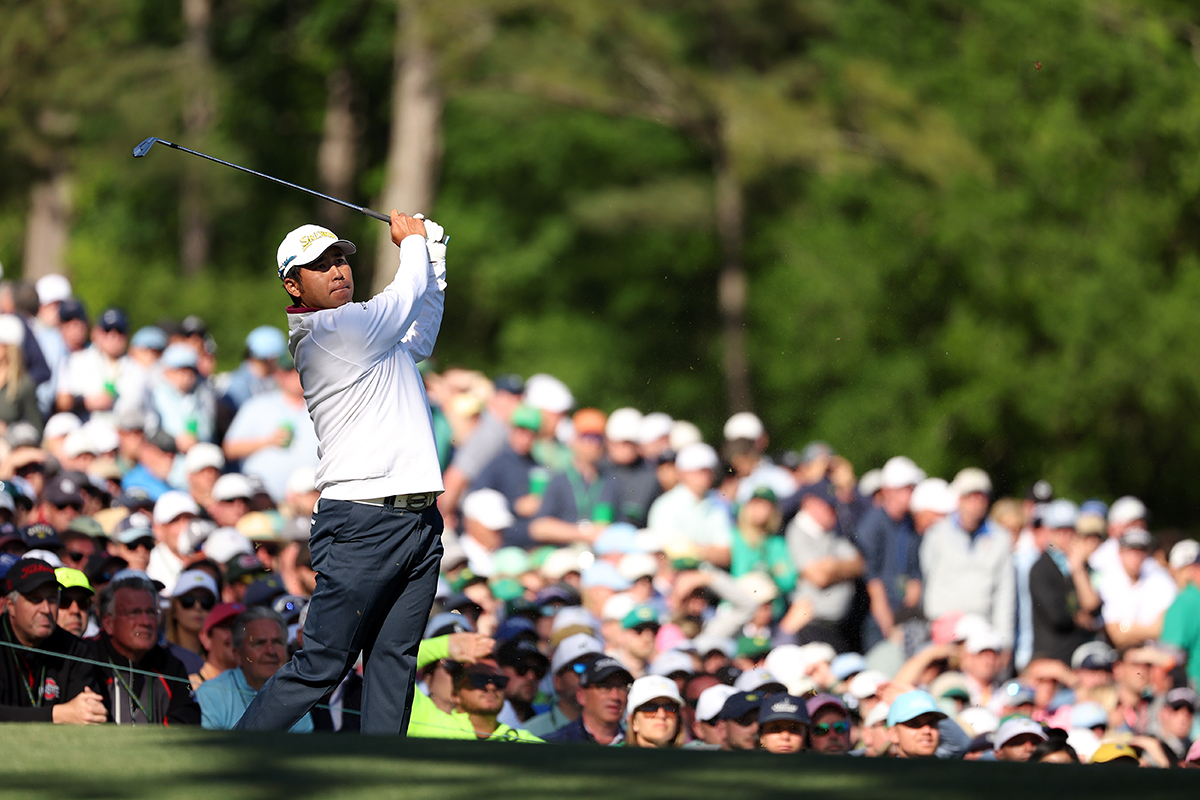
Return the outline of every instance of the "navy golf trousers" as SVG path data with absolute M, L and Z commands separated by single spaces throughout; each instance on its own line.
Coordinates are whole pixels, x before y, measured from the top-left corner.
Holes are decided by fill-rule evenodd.
M 303 632 L 303 648 L 262 687 L 236 727 L 245 730 L 288 730 L 350 671 L 361 651 L 364 663 L 361 733 L 403 735 L 408 726 L 414 688 L 417 651 L 433 600 L 442 552 L 443 520 L 435 505 L 420 512 L 345 501 L 320 500 L 311 535 L 312 565 L 318 576 Z

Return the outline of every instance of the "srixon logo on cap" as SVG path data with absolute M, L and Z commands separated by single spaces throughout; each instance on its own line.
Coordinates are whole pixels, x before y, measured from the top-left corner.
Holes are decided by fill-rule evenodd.
M 800 708 L 787 700 L 783 700 L 773 704 L 771 707 L 771 712 L 784 713 L 796 713 Z

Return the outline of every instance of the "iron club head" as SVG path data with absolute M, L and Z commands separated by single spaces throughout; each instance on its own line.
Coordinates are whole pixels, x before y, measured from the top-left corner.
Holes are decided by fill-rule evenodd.
M 161 140 L 155 137 L 148 137 L 136 146 L 133 150 L 133 157 L 138 158 L 143 157 L 151 148 L 156 143 Z

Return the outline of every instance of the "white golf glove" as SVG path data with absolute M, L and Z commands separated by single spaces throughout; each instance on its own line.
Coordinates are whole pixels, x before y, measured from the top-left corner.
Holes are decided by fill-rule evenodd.
M 439 290 L 444 291 L 447 285 L 445 280 L 446 270 L 446 257 L 448 237 L 445 235 L 443 227 L 435 222 L 425 219 L 422 214 L 415 214 L 414 218 L 422 219 L 426 230 L 426 240 L 429 259 Z
M 427 243 L 431 244 L 436 243 L 444 244 L 448 240 L 443 227 L 434 221 L 426 219 L 423 214 L 415 214 L 413 218 L 422 220 L 425 227 Z

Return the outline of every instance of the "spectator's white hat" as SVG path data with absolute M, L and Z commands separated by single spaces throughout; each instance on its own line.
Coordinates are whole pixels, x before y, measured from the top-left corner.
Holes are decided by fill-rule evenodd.
M 70 432 L 63 441 L 63 453 L 70 458 L 76 458 L 81 455 L 86 454 L 99 455 L 96 446 L 85 427 L 80 427 Z
M 755 690 L 760 686 L 766 683 L 772 682 L 776 682 L 777 678 L 766 667 L 760 667 L 743 671 L 734 682 L 734 688 L 739 692 L 750 692 Z
M 634 408 L 627 407 L 615 410 L 608 417 L 605 428 L 605 435 L 608 440 L 619 442 L 639 442 L 639 435 L 643 417 L 640 411 Z
M 120 447 L 119 432 L 110 419 L 102 417 L 94 417 L 82 426 L 87 431 L 97 454 L 101 455 L 114 452 Z
M 154 524 L 168 524 L 184 514 L 190 514 L 196 516 L 200 515 L 200 508 L 192 497 L 186 492 L 172 490 L 162 494 L 156 502 L 153 513 Z
M 1060 498 L 1052 501 L 1044 506 L 1042 512 L 1042 523 L 1045 528 L 1052 529 L 1075 529 L 1078 518 L 1078 508 L 1072 501 Z
M 212 495 L 214 500 L 221 501 L 230 501 L 238 499 L 251 500 L 255 493 L 253 485 L 246 475 L 239 473 L 228 473 L 219 477 L 213 486 Z
M 552 624 L 552 634 L 563 630 L 568 627 L 579 627 L 588 628 L 595 632 L 598 627 L 594 618 L 583 606 L 565 606 L 555 614 Z
M 72 296 L 72 287 L 70 281 L 61 274 L 49 274 L 38 279 L 35 286 L 39 302 L 42 305 L 64 301 Z
M 866 728 L 870 728 L 880 724 L 886 724 L 887 716 L 890 709 L 890 705 L 883 702 L 878 702 L 871 710 L 864 719 L 862 725 Z
M 910 504 L 911 511 L 929 511 L 945 515 L 954 512 L 957 508 L 957 495 L 951 489 L 948 483 L 942 478 L 932 477 L 920 481 L 914 489 Z
M 316 490 L 316 469 L 311 466 L 301 466 L 292 471 L 287 480 L 285 490 L 288 494 L 305 494 Z
M 10 314 L 0 314 L 0 344 L 9 345 L 19 345 L 23 343 L 25 331 L 24 325 L 20 319 L 16 315 Z
M 289 232 L 277 249 L 277 275 L 281 280 L 295 267 L 309 264 L 317 260 L 330 247 L 335 245 L 340 246 L 344 254 L 352 254 L 356 252 L 356 247 L 352 242 L 339 238 L 329 229 L 312 224 L 305 224 Z
M 604 650 L 603 643 L 597 638 L 585 633 L 576 633 L 564 638 L 555 650 L 551 659 L 551 674 L 555 675 L 562 669 L 578 659 L 589 654 L 603 654 Z
M 622 557 L 618 565 L 618 571 L 621 576 L 632 582 L 645 577 L 652 577 L 657 573 L 659 565 L 658 560 L 655 556 L 643 553 L 628 553 Z
M 857 673 L 849 682 L 847 687 L 849 694 L 860 700 L 872 697 L 876 695 L 880 686 L 888 682 L 887 676 L 876 670 L 868 670 Z
M 621 592 L 613 595 L 606 600 L 601 610 L 601 620 L 621 622 L 637 605 L 636 600 L 626 592 Z
M 548 581 L 555 583 L 561 580 L 567 574 L 571 572 L 582 572 L 581 551 L 573 548 L 560 548 L 551 553 L 542 564 L 541 571 Z
M 1108 519 L 1109 524 L 1123 524 L 1146 519 L 1147 513 L 1146 507 L 1138 498 L 1131 496 L 1124 496 L 1115 500 L 1109 510 Z
M 881 472 L 881 487 L 893 489 L 915 486 L 926 477 L 925 472 L 918 467 L 912 460 L 904 456 L 896 456 L 889 459 L 885 464 Z
M 1168 559 L 1169 564 L 1172 569 L 1178 570 L 1195 563 L 1200 556 L 1200 543 L 1192 539 L 1183 539 L 1175 544 L 1171 550 Z
M 715 451 L 712 447 L 701 442 L 689 445 L 677 453 L 675 464 L 678 471 L 694 471 L 707 469 L 714 470 L 719 466 L 719 460 Z
M 960 496 L 975 493 L 991 494 L 993 487 L 990 478 L 984 470 L 974 467 L 967 467 L 960 471 L 955 477 L 951 484 L 951 488 Z
M 683 672 L 690 675 L 695 674 L 696 670 L 694 659 L 689 654 L 677 649 L 671 649 L 660 655 L 648 666 L 647 674 L 661 676 L 670 676 L 678 672 Z
M 689 445 L 703 442 L 703 437 L 699 429 L 691 422 L 683 420 L 675 420 L 672 425 L 669 435 L 669 448 L 677 453 L 681 451 Z
M 515 523 L 515 518 L 508 507 L 508 502 L 504 495 L 495 489 L 480 489 L 467 495 L 462 504 L 462 512 L 464 519 L 477 521 L 486 528 L 495 531 L 502 531 L 511 527 Z
M 681 705 L 683 701 L 675 681 L 660 675 L 648 675 L 634 681 L 630 688 L 626 710 L 626 715 L 632 714 L 639 706 L 658 698 L 670 699 Z
M 708 723 L 714 722 L 729 696 L 739 693 L 739 689 L 723 684 L 716 684 L 706 689 L 699 695 L 696 705 L 696 719 Z
M 181 596 L 194 589 L 206 589 L 216 598 L 220 598 L 216 582 L 210 574 L 202 570 L 194 569 L 186 570 L 180 574 L 170 596 L 174 598 Z
M 535 374 L 526 381 L 524 400 L 525 404 L 542 411 L 546 411 L 563 414 L 570 410 L 574 405 L 574 399 L 570 391 L 564 383 L 558 379 L 546 374 Z
M 741 439 L 755 440 L 762 436 L 765 432 L 763 424 L 757 416 L 750 412 L 738 412 L 731 416 L 726 422 L 723 429 L 724 440 L 731 441 Z
M 667 414 L 660 412 L 653 412 L 642 417 L 638 433 L 638 443 L 647 444 L 663 437 L 669 437 L 673 424 L 672 418 Z
M 859 479 L 857 488 L 860 495 L 865 498 L 872 498 L 882 487 L 882 471 L 877 468 L 866 471 Z
M 727 658 L 731 659 L 736 655 L 737 643 L 733 638 L 716 636 L 702 633 L 692 640 L 692 645 L 697 655 L 703 657 L 714 651 L 722 652 Z
M 226 462 L 222 449 L 216 444 L 205 442 L 197 442 L 187 453 L 184 460 L 185 471 L 190 475 L 198 472 L 206 468 L 214 468 L 219 471 L 223 469 Z
M 220 564 L 226 564 L 238 555 L 255 553 L 254 547 L 248 538 L 232 527 L 221 527 L 210 533 L 204 543 L 202 548 L 205 555 Z
M 993 743 L 994 750 L 998 751 L 1010 740 L 1020 735 L 1031 734 L 1044 741 L 1049 739 L 1042 725 L 1027 717 L 1010 717 L 1002 723 L 995 732 Z
M 997 632 L 990 629 L 981 629 L 973 631 L 967 636 L 964 647 L 968 653 L 977 654 L 986 651 L 1001 652 L 1004 648 L 1004 638 Z
M 53 415 L 48 419 L 43 429 L 43 441 L 64 437 L 82 426 L 81 420 L 71 412 L 61 412 Z
M 959 713 L 957 719 L 960 724 L 969 728 L 972 735 L 977 736 L 988 733 L 994 733 L 999 726 L 999 720 L 993 712 L 983 707 L 973 706 L 965 709 Z

